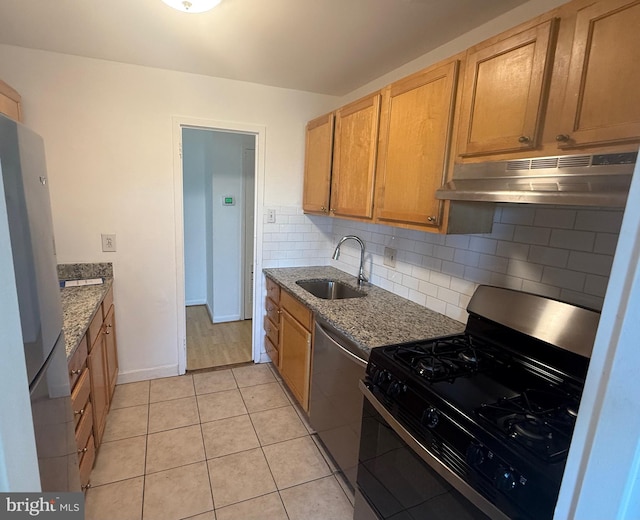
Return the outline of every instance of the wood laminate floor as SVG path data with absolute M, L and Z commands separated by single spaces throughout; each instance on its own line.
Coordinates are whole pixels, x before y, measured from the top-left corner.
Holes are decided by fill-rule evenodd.
M 186 311 L 187 345 L 187 370 L 193 370 L 230 365 L 252 361 L 252 320 L 246 320 L 213 324 L 210 319 L 205 306 L 187 306 Z

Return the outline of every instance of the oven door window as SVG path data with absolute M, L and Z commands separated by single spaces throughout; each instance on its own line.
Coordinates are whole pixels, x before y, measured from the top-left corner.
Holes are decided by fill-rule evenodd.
M 444 480 L 406 444 L 369 402 L 364 399 L 359 463 L 357 478 L 358 488 L 370 506 L 382 520 L 476 520 L 489 518 Z

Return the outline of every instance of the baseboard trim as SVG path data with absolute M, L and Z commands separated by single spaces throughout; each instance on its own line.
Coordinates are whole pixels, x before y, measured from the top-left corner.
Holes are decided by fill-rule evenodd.
M 205 299 L 200 299 L 196 300 L 188 300 L 185 302 L 185 306 L 195 306 L 204 305 L 207 303 Z
M 150 368 L 146 369 L 134 370 L 126 372 L 119 372 L 117 379 L 117 384 L 122 384 L 148 380 L 179 375 L 178 370 L 178 364 Z
M 216 316 L 212 321 L 214 323 L 222 323 L 236 321 L 241 321 L 240 313 L 235 315 L 220 316 Z

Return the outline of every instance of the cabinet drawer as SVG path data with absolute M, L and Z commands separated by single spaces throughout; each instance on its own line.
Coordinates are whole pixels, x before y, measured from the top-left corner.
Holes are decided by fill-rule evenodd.
M 273 323 L 277 324 L 279 321 L 279 306 L 269 298 L 267 297 L 265 301 L 265 308 L 267 316 Z
M 102 303 L 102 313 L 103 319 L 106 319 L 107 314 L 108 314 L 110 309 L 113 304 L 113 288 L 111 287 L 105 296 Z
M 93 417 L 92 412 L 91 403 L 90 401 L 86 403 L 85 412 L 82 416 L 77 426 L 75 435 L 77 447 L 78 447 L 79 459 L 85 451 L 89 438 L 92 434 Z
M 101 309 L 98 310 L 90 323 L 87 333 L 88 348 L 88 352 L 91 352 L 95 343 L 100 338 L 102 323 L 103 325 L 103 318 Z
M 79 379 L 72 392 L 71 397 L 75 423 L 76 427 L 84 415 L 91 415 L 87 413 L 87 405 L 90 393 L 90 380 L 89 369 L 85 368 L 80 375 Z
M 88 353 L 86 336 L 84 336 L 81 341 L 76 350 L 68 362 L 70 385 L 72 389 L 73 389 L 82 371 L 86 364 L 87 353 Z
M 265 317 L 264 322 L 264 328 L 267 338 L 269 338 L 274 345 L 278 345 L 279 333 L 278 327 L 271 322 L 268 317 Z
M 267 295 L 274 303 L 278 304 L 280 300 L 280 286 L 272 280 L 270 278 L 266 278 L 266 283 Z
M 86 491 L 89 483 L 90 475 L 95 459 L 95 448 L 94 439 L 91 435 L 86 446 L 87 450 L 79 459 L 80 481 L 82 490 Z
M 307 307 L 296 299 L 289 293 L 284 290 L 281 293 L 281 308 L 284 309 L 300 323 L 304 327 L 309 331 L 311 331 L 312 325 L 312 313 Z
M 279 367 L 279 352 L 277 348 L 271 341 L 269 337 L 265 337 L 265 350 L 276 367 Z

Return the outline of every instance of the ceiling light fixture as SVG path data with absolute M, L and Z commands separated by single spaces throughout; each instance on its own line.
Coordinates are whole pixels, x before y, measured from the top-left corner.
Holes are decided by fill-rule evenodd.
M 220 0 L 161 0 L 166 4 L 173 8 L 186 13 L 201 13 L 212 9 L 222 1 Z

